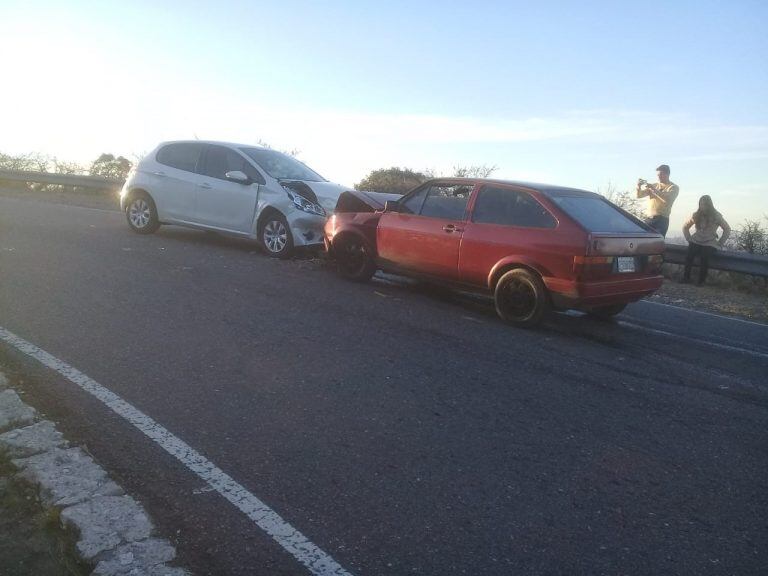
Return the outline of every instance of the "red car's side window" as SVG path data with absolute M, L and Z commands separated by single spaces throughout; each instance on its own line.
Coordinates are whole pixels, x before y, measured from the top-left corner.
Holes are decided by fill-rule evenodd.
M 554 228 L 558 225 L 554 217 L 534 198 L 530 194 L 520 191 L 498 187 L 486 186 L 480 192 L 474 206 L 472 217 L 473 223 L 478 223 L 537 228 Z
M 428 190 L 429 192 L 429 187 L 425 187 L 413 194 L 401 203 L 401 211 L 410 214 L 419 214 Z
M 420 215 L 428 217 L 446 220 L 463 220 L 465 215 L 466 207 L 472 191 L 472 186 L 468 185 L 458 185 L 454 184 L 446 185 L 437 184 L 430 187 L 427 197 L 422 207 Z

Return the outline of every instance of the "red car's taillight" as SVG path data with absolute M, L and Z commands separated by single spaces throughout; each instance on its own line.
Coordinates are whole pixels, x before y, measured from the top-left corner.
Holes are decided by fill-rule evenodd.
M 614 257 L 608 256 L 575 256 L 573 263 L 573 271 L 579 280 L 588 280 L 607 276 L 611 274 L 613 270 L 613 265 Z
M 648 256 L 646 264 L 646 273 L 657 274 L 661 273 L 662 265 L 664 261 L 663 255 L 652 255 Z

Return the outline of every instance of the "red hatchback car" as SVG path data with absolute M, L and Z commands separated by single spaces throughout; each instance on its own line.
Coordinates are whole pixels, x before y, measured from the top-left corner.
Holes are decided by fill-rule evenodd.
M 488 179 L 440 179 L 426 182 L 402 197 L 368 192 L 345 192 L 339 199 L 336 210 L 325 226 L 325 243 L 329 254 L 337 260 L 340 274 L 355 281 L 367 281 L 377 269 L 449 283 L 464 289 L 489 292 L 494 296 L 497 313 L 505 320 L 517 326 L 535 326 L 549 309 L 580 309 L 599 316 L 614 316 L 628 304 L 654 292 L 663 284 L 660 272 L 665 239 L 641 221 L 595 193 L 570 188 Z

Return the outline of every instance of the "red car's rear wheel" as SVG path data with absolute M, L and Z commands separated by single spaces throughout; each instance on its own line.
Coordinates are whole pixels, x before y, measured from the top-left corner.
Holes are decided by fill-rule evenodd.
M 542 281 L 538 275 L 526 269 L 519 268 L 508 271 L 501 277 L 496 285 L 494 296 L 497 313 L 504 320 L 513 325 L 521 327 L 531 327 L 539 324 L 550 307 L 548 294 Z

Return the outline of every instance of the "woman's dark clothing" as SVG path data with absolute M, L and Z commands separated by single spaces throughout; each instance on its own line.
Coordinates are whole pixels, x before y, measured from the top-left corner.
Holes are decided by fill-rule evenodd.
M 703 284 L 707 277 L 709 266 L 709 260 L 711 255 L 715 253 L 717 249 L 712 246 L 704 245 L 693 242 L 689 242 L 685 265 L 684 276 L 684 281 L 690 281 L 691 270 L 695 257 L 699 255 L 700 261 L 698 284 Z

